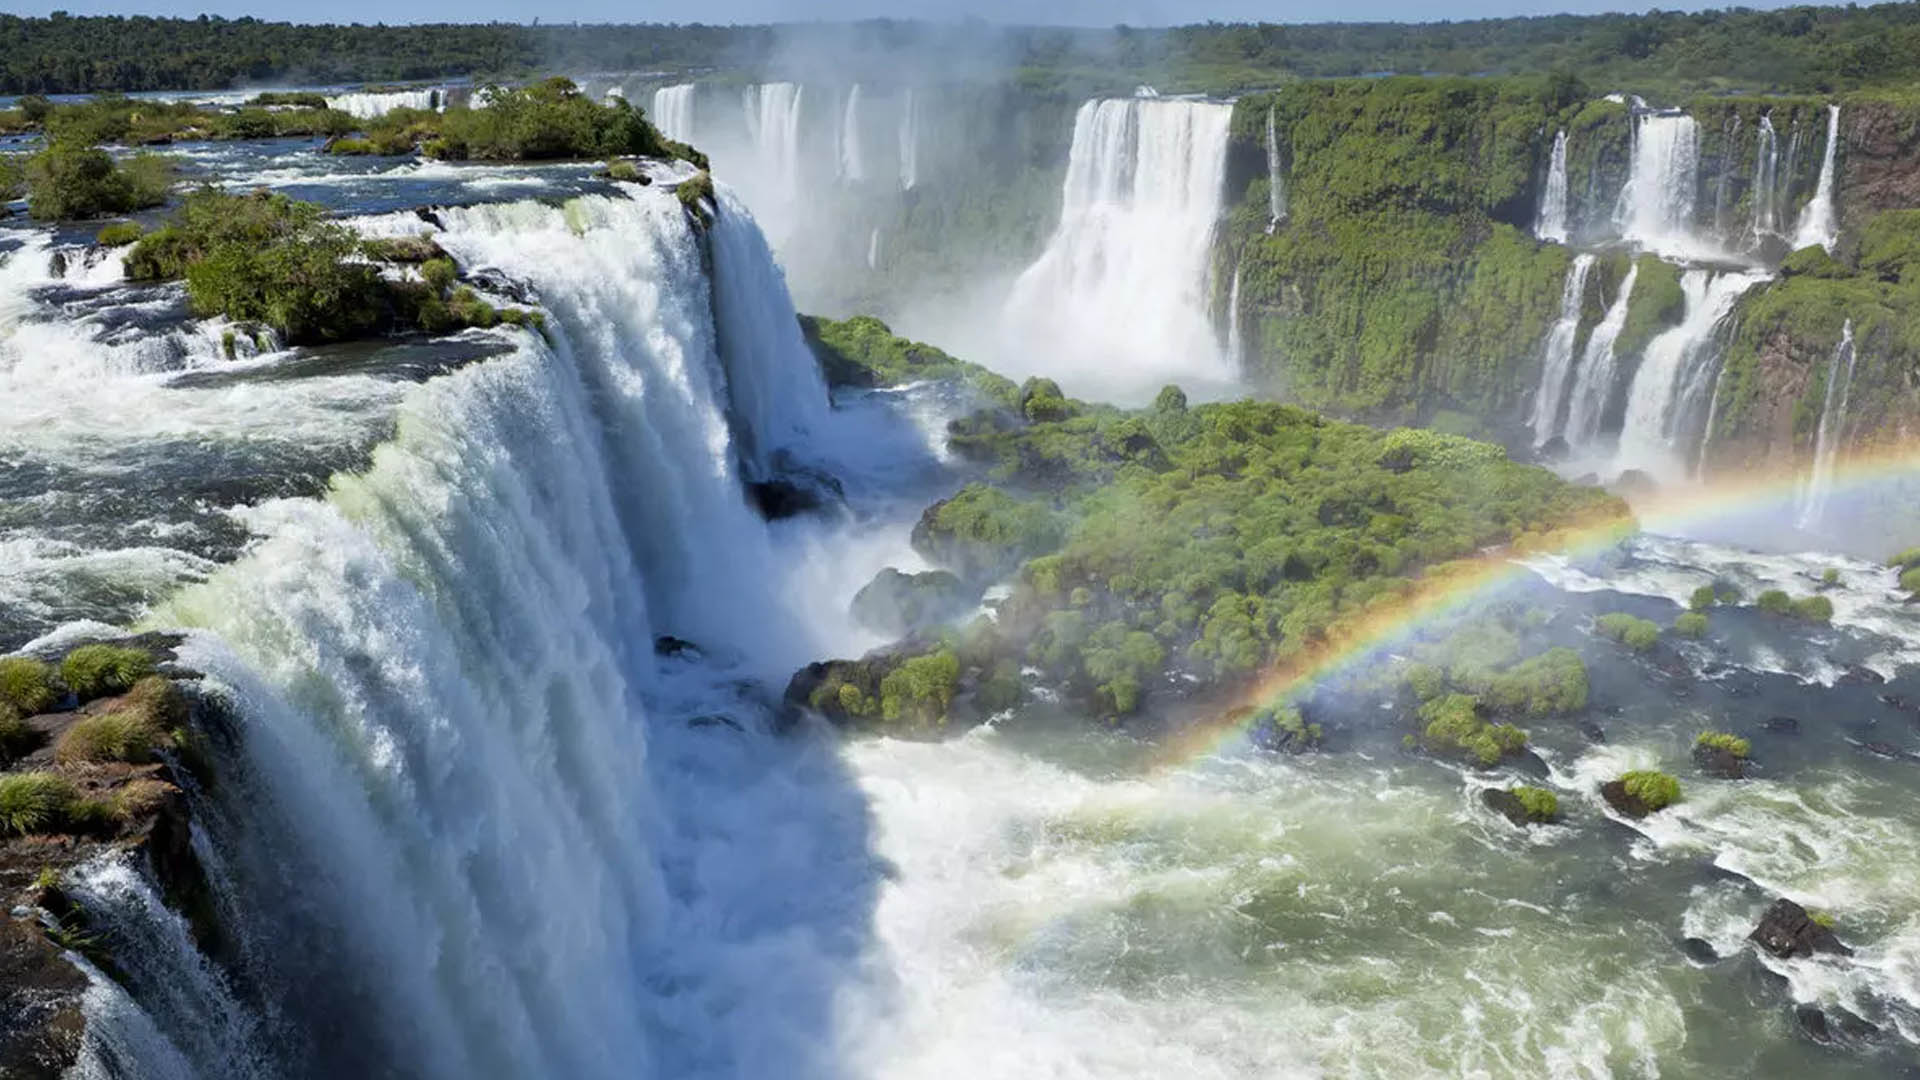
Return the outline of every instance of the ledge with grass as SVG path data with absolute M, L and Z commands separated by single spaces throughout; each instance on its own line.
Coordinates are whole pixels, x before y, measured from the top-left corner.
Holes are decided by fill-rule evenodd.
M 1751 753 L 1751 744 L 1748 739 L 1724 732 L 1708 731 L 1697 736 L 1692 751 L 1693 761 L 1703 773 L 1725 779 L 1743 779 Z
M 1601 792 L 1604 799 L 1615 811 L 1629 818 L 1640 819 L 1666 808 L 1679 800 L 1681 796 L 1680 782 L 1669 774 L 1651 770 L 1634 770 L 1602 785 Z

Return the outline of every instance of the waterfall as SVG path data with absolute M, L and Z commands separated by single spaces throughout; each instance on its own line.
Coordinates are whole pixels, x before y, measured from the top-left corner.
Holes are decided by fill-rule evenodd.
M 1831 495 L 1839 451 L 1844 438 L 1844 429 L 1857 352 L 1850 318 L 1843 325 L 1843 334 L 1830 362 L 1823 406 L 1817 430 L 1813 466 L 1802 491 L 1796 523 L 1800 528 L 1812 528 L 1820 523 Z
M 1829 105 L 1825 148 L 1815 193 L 1802 212 L 1795 235 L 1794 244 L 1797 249 L 1817 245 L 1831 251 L 1837 239 L 1838 227 L 1833 192 L 1835 157 L 1839 134 L 1838 127 L 1840 110 L 1838 105 Z
M 796 84 L 782 82 L 749 87 L 744 91 L 743 102 L 749 136 L 754 148 L 757 167 L 772 190 L 784 201 L 796 200 L 800 192 L 800 128 L 803 88 Z
M 1618 200 L 1615 217 L 1624 239 L 1642 248 L 1663 253 L 1685 253 L 1698 247 L 1692 224 L 1698 185 L 1698 145 L 1696 120 L 1684 114 L 1639 113 L 1635 116 L 1629 174 Z
M 880 257 L 881 231 L 878 227 L 871 229 L 867 250 L 866 263 L 869 270 L 874 270 L 878 268 Z
M 1715 188 L 1714 231 L 1716 236 L 1725 237 L 1729 190 L 1737 149 L 1738 137 L 1741 121 L 1738 113 L 1730 115 L 1723 128 L 1722 151 L 1720 155 L 1720 167 Z
M 1568 137 L 1564 129 L 1556 133 L 1551 152 L 1549 168 L 1537 216 L 1535 230 L 1537 238 L 1560 243 L 1566 243 L 1569 236 L 1567 170 Z
M 1749 272 L 1719 273 L 1698 269 L 1683 272 L 1680 283 L 1685 297 L 1685 312 L 1680 324 L 1660 333 L 1648 345 L 1632 381 L 1615 464 L 1618 469 L 1638 469 L 1666 479 L 1678 478 L 1689 463 L 1681 458 L 1683 446 L 1691 450 L 1694 425 L 1719 365 L 1718 332 L 1743 294 L 1767 276 Z
M 848 182 L 859 183 L 865 180 L 864 159 L 861 138 L 860 109 L 863 89 L 856 83 L 847 94 L 840 129 L 840 150 L 839 161 L 840 177 Z
M 655 90 L 652 101 L 651 120 L 664 136 L 673 140 L 692 143 L 694 135 L 694 120 L 695 84 L 688 83 L 664 87 Z
M 1244 341 L 1241 320 L 1241 294 L 1243 263 L 1236 262 L 1229 293 L 1228 308 L 1227 361 L 1235 371 L 1245 371 Z
M 1750 198 L 1752 203 L 1750 232 L 1756 245 L 1763 236 L 1778 234 L 1778 141 L 1770 115 L 1762 115 L 1758 124 L 1755 169 Z
M 1573 261 L 1565 279 L 1560 315 L 1549 331 L 1543 344 L 1541 379 L 1535 395 L 1531 425 L 1536 448 L 1560 433 L 1559 424 L 1564 407 L 1568 376 L 1571 372 L 1574 351 L 1588 278 L 1598 258 L 1591 254 L 1580 254 Z
M 1209 314 L 1208 272 L 1214 227 L 1221 212 L 1231 106 L 1200 101 L 1136 98 L 1088 101 L 1077 113 L 1064 188 L 1062 220 L 1044 252 L 1014 283 L 1006 320 L 1020 337 L 1010 345 L 1007 363 L 1022 355 L 1047 358 L 1047 373 L 1094 380 L 1105 390 L 1125 382 L 1128 392 L 1148 393 L 1171 376 L 1226 380 L 1231 377 Z
M 376 119 L 395 109 L 403 108 L 427 111 L 437 111 L 443 97 L 438 89 L 423 89 L 372 93 L 356 92 L 327 96 L 327 107 L 347 113 L 359 119 Z
M 915 91 L 910 88 L 906 90 L 898 131 L 899 161 L 900 168 L 899 177 L 902 191 L 910 191 L 919 184 L 919 104 Z
M 1284 221 L 1288 213 L 1287 194 L 1277 133 L 1275 107 L 1270 106 L 1266 118 L 1266 153 L 1269 183 L 1270 220 L 1267 231 L 1271 233 Z
M 832 986 L 856 977 L 873 873 L 858 796 L 847 793 L 827 747 L 762 737 L 763 711 L 735 680 L 785 673 L 824 647 L 769 571 L 771 539 L 738 487 L 736 438 L 771 448 L 826 406 L 777 274 L 756 234 L 745 208 L 723 192 L 710 286 L 702 244 L 675 199 L 661 192 L 445 209 L 439 241 L 468 267 L 497 269 L 536 288 L 550 312 L 545 335 L 499 330 L 516 348 L 420 385 L 402 403 L 394 435 L 361 474 L 336 478 L 327 498 L 278 500 L 247 511 L 261 538 L 245 557 L 163 604 L 154 619 L 193 630 L 182 658 L 226 688 L 240 717 L 238 743 L 213 747 L 220 779 L 195 808 L 201 849 L 247 971 L 267 1003 L 275 1075 L 459 1078 L 830 1075 Z M 697 642 L 714 664 L 656 660 L 651 643 L 666 632 Z M 162 1012 L 153 1017 L 183 1054 L 197 1052 Z M 222 1060 L 194 1060 L 197 1076 L 235 1076 Z
M 1620 291 L 1590 335 L 1581 359 L 1568 407 L 1568 416 L 1563 432 L 1570 445 L 1579 448 L 1590 446 L 1597 436 L 1612 394 L 1616 361 L 1614 345 L 1623 328 L 1638 270 L 1638 263 L 1631 265 L 1620 286 Z

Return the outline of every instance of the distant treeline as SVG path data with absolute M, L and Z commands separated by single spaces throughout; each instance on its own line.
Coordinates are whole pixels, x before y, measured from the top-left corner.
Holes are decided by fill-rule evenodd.
M 794 74 L 793 67 L 832 54 L 836 76 L 897 79 L 916 44 L 950 63 L 955 51 L 973 53 L 1035 87 L 1097 89 L 1143 80 L 1167 90 L 1226 93 L 1303 77 L 1404 73 L 1476 74 L 1566 71 L 1593 85 L 1652 90 L 1828 91 L 1915 81 L 1920 48 L 1920 4 L 1518 18 L 1423 24 L 1202 25 L 1167 29 L 1090 29 L 959 27 L 880 21 L 844 26 L 723 27 L 696 25 L 553 26 L 487 25 L 328 26 L 211 18 L 73 17 L 58 13 L 47 19 L 0 16 L 0 94 L 223 88 L 278 83 L 383 82 L 454 77 L 510 77 L 535 73 L 704 69 Z

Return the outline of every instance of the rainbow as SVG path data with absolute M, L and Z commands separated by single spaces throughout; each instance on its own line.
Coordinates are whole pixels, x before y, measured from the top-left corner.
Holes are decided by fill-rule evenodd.
M 1521 558 L 1546 555 L 1577 557 L 1603 552 L 1642 532 L 1684 535 L 1689 528 L 1742 515 L 1777 511 L 1800 495 L 1806 474 L 1792 470 L 1741 474 L 1738 478 L 1657 494 L 1634 505 L 1634 516 L 1581 524 L 1552 534 L 1547 543 L 1524 550 L 1504 549 L 1430 567 L 1404 594 L 1377 602 L 1338 623 L 1324 639 L 1269 668 L 1213 719 L 1196 723 L 1166 741 L 1156 759 L 1163 765 L 1172 765 L 1226 749 L 1245 736 L 1257 708 L 1297 703 L 1328 681 L 1353 671 L 1532 572 Z M 1835 468 L 1834 494 L 1843 495 L 1869 491 L 1894 481 L 1920 480 L 1920 446 L 1910 446 L 1856 455 Z

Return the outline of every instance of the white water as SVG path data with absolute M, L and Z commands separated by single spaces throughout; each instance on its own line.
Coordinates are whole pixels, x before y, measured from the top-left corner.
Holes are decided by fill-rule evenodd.
M 1681 285 L 1685 298 L 1685 311 L 1681 323 L 1652 338 L 1631 384 L 1615 465 L 1618 470 L 1639 469 L 1665 481 L 1681 478 L 1690 464 L 1684 455 L 1692 452 L 1695 419 L 1718 369 L 1718 332 L 1742 294 L 1767 277 L 1759 273 L 1715 273 L 1705 270 L 1688 270 L 1682 274 Z
M 756 167 L 760 172 L 757 187 L 774 193 L 785 203 L 797 200 L 801 192 L 800 166 L 801 162 L 800 133 L 803 88 L 797 84 L 782 82 L 749 87 L 742 93 L 747 130 L 756 155 Z
M 1779 181 L 1778 163 L 1779 155 L 1777 136 L 1769 115 L 1762 115 L 1758 124 L 1755 168 L 1751 194 L 1752 211 L 1750 229 L 1753 241 L 1757 243 L 1763 236 L 1779 234 L 1779 194 L 1777 190 Z
M 1288 214 L 1287 193 L 1276 125 L 1275 107 L 1270 106 L 1266 120 L 1266 142 L 1265 146 L 1269 181 L 1269 198 L 1270 220 L 1267 232 L 1272 233 Z
M 1851 318 L 1844 322 L 1842 339 L 1837 346 L 1829 366 L 1822 411 L 1817 429 L 1813 464 L 1800 498 L 1797 523 L 1802 528 L 1811 528 L 1820 524 L 1830 498 L 1840 449 L 1843 444 L 1846 417 L 1857 352 Z
M 654 93 L 650 119 L 666 138 L 691 143 L 694 137 L 694 110 L 696 86 L 689 83 L 658 88 Z
M 1796 249 L 1816 245 L 1831 251 L 1837 239 L 1838 227 L 1833 191 L 1836 149 L 1839 135 L 1838 128 L 1840 110 L 1838 105 L 1829 105 L 1825 147 L 1815 193 L 1802 212 L 1796 231 L 1794 242 Z
M 1569 236 L 1567 170 L 1568 137 L 1564 129 L 1556 133 L 1550 157 L 1549 168 L 1536 220 L 1535 233 L 1538 238 L 1561 243 L 1567 242 Z
M 874 270 L 878 268 L 881 250 L 881 230 L 877 226 L 871 230 L 867 247 L 866 264 L 869 270 Z
M 862 86 L 856 84 L 847 92 L 839 132 L 839 174 L 841 179 L 853 183 L 862 183 L 866 179 L 862 139 L 862 125 L 861 116 Z
M 1639 247 L 1663 254 L 1679 255 L 1697 251 L 1700 245 L 1694 234 L 1692 221 L 1698 186 L 1698 155 L 1697 124 L 1691 116 L 1642 113 L 1635 115 L 1629 177 L 1620 194 L 1615 213 L 1623 239 Z
M 915 90 L 909 87 L 905 93 L 898 129 L 899 179 L 902 191 L 911 191 L 920 183 L 920 105 Z
M 1042 256 L 1016 281 L 1006 309 L 1012 336 L 1003 365 L 1022 374 L 1043 372 L 1104 400 L 1142 398 L 1168 380 L 1228 381 L 1233 377 L 1208 314 L 1208 262 L 1215 225 L 1221 211 L 1230 106 L 1196 101 L 1138 98 L 1089 101 L 1078 112 L 1065 184 L 1062 220 Z
M 362 119 L 378 118 L 395 109 L 403 108 L 426 110 L 434 108 L 437 103 L 444 108 L 444 92 L 434 89 L 420 89 L 405 91 L 373 93 L 356 92 L 330 96 L 326 98 L 328 106 Z
M 1573 260 L 1564 283 L 1560 314 L 1548 333 L 1542 347 L 1542 366 L 1540 382 L 1536 390 L 1531 424 L 1536 448 L 1559 434 L 1569 376 L 1572 372 L 1574 354 L 1587 280 L 1598 258 L 1591 254 L 1580 254 Z
M 1596 440 L 1613 387 L 1616 364 L 1614 345 L 1623 328 L 1639 266 L 1634 263 L 1620 285 L 1620 290 L 1601 320 L 1590 333 L 1578 370 L 1568 408 L 1568 415 L 1563 432 L 1571 447 L 1587 448 Z
M 1227 315 L 1228 321 L 1227 360 L 1236 371 L 1244 371 L 1246 358 L 1241 317 L 1241 290 L 1243 274 L 1243 264 L 1236 263 L 1229 294 Z

